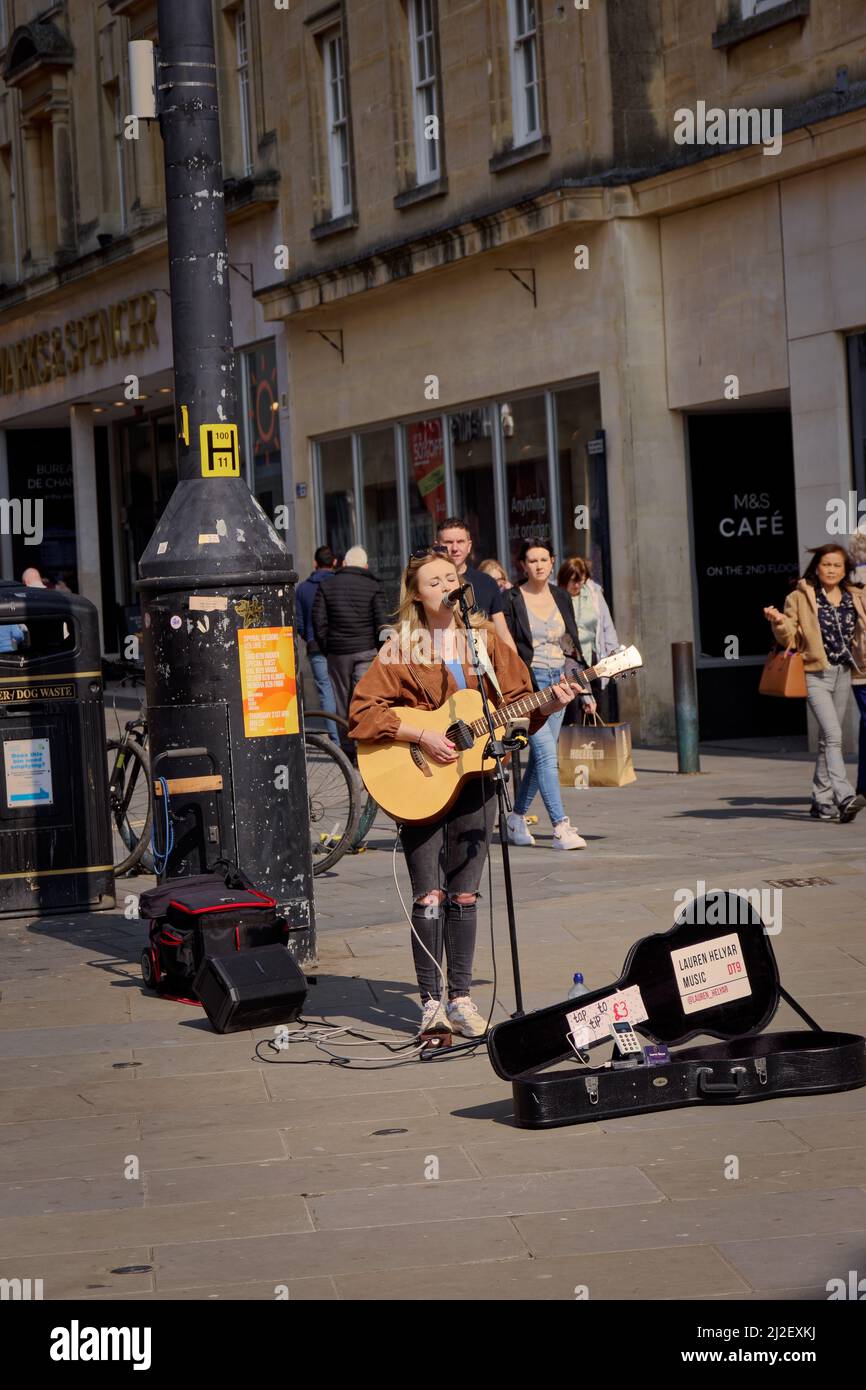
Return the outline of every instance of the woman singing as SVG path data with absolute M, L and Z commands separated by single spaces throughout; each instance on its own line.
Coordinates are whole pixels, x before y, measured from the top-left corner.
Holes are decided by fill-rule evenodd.
M 476 900 L 495 814 L 495 789 L 490 778 L 470 779 L 448 812 L 434 823 L 400 825 L 399 832 L 412 884 L 412 947 L 422 1006 L 421 1032 L 445 1029 L 469 1037 L 483 1037 L 486 1025 L 470 997 L 476 930 Z M 456 570 L 443 546 L 415 552 L 403 574 L 396 628 L 354 690 L 349 713 L 349 736 L 358 741 L 395 740 L 418 745 L 428 760 L 444 765 L 457 760 L 456 746 L 443 734 L 425 729 L 393 711 L 393 706 L 437 709 L 460 688 L 478 689 L 470 641 L 458 610 L 443 606 L 443 598 L 461 584 Z M 472 624 L 480 650 L 496 676 L 501 696 L 488 674 L 483 676 L 492 706 L 510 702 L 532 690 L 529 674 L 516 653 L 495 635 L 492 625 L 477 618 Z M 557 683 L 555 710 L 566 705 L 573 695 L 569 685 Z M 441 965 L 444 948 L 447 965 L 447 1002 L 443 1011 Z M 530 721 L 530 731 L 540 728 L 548 714 L 536 710 Z

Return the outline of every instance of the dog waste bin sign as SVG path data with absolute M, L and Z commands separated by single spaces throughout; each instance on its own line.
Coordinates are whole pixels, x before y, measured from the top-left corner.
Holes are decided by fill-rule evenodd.
M 6 799 L 8 809 L 53 805 L 50 746 L 48 738 L 10 740 L 4 743 Z

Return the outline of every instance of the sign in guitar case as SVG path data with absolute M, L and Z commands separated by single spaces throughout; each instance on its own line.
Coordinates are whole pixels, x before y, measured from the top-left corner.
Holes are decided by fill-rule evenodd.
M 746 896 L 719 891 L 693 901 L 678 917 L 672 930 L 640 939 L 631 949 L 617 983 L 494 1026 L 488 1037 L 488 1052 L 496 1074 L 512 1082 L 517 1125 L 543 1128 L 692 1105 L 745 1103 L 779 1096 L 851 1089 L 866 1084 L 866 1038 L 853 1034 L 823 1031 L 781 985 L 770 937 Z M 615 1024 L 628 1025 L 659 1048 L 648 1050 L 663 1060 L 649 1061 L 643 1048 L 635 1061 L 616 1052 L 607 1064 L 591 1065 L 591 1049 L 611 1040 Z M 764 1034 L 782 997 L 808 1025 L 807 1029 Z M 722 1041 L 668 1052 L 674 1046 L 706 1035 Z

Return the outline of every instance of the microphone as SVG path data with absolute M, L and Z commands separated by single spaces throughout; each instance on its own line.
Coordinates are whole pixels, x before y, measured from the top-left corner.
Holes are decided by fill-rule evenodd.
M 443 596 L 442 601 L 442 606 L 451 609 L 456 608 L 459 604 L 461 596 L 467 595 L 467 604 L 470 609 L 474 608 L 475 604 L 474 595 L 471 584 L 465 583 L 458 588 Z

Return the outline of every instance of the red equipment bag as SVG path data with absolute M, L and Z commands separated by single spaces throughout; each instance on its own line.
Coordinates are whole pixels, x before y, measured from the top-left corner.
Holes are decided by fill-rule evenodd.
M 139 904 L 140 915 L 149 922 L 150 948 L 142 955 L 142 970 L 145 982 L 152 988 L 189 995 L 193 992 L 192 982 L 204 959 L 274 944 L 287 945 L 289 927 L 285 918 L 277 913 L 275 899 L 257 889 L 241 871 L 221 863 L 217 872 L 169 880 L 142 895 Z

